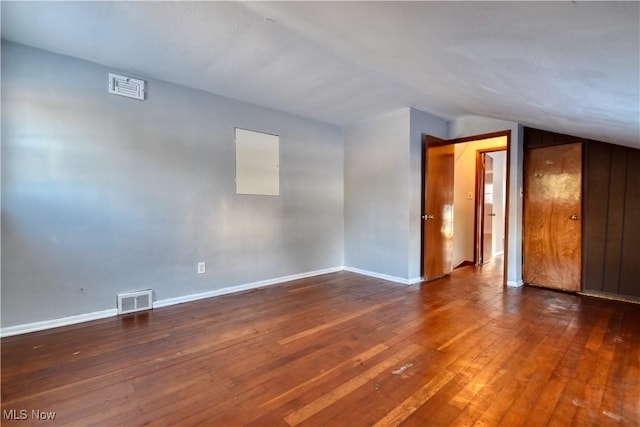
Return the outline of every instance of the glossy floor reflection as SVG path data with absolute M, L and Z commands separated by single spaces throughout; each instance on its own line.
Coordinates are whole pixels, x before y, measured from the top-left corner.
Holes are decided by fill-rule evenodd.
M 56 412 L 56 418 L 47 425 L 257 425 L 312 425 L 346 426 L 395 425 L 436 426 L 639 425 L 640 419 L 640 306 L 535 288 L 505 289 L 502 285 L 502 266 L 499 260 L 479 268 L 465 267 L 440 280 L 409 287 L 346 272 L 323 275 L 262 289 L 154 310 L 148 313 L 101 320 L 81 325 L 2 339 L 2 411 L 37 409 Z M 5 420 L 2 425 L 30 425 L 28 421 Z

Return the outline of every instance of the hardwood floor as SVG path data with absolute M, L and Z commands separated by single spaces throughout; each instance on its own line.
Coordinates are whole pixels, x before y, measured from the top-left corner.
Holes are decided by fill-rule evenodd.
M 280 425 L 377 426 L 403 425 L 412 426 L 605 426 L 640 425 L 640 305 L 594 298 L 538 288 L 502 289 L 500 274 L 501 263 L 495 262 L 479 268 L 463 267 L 444 279 L 421 285 L 406 286 L 345 272 L 330 274 L 257 290 L 154 310 L 148 313 L 101 320 L 86 324 L 1 339 L 3 425 L 69 425 L 78 426 L 155 425 L 276 426 Z M 38 421 L 32 418 L 32 411 L 55 412 L 54 421 Z M 28 415 L 25 421 L 9 420 L 23 414 Z

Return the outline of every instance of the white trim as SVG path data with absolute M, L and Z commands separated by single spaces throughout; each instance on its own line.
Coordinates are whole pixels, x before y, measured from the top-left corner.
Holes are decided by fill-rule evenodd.
M 156 301 L 153 302 L 153 307 L 158 308 L 212 297 L 227 294 L 263 287 L 320 275 L 343 271 L 344 267 L 335 267 L 271 279 L 252 283 L 229 287 L 201 293 L 188 295 Z M 70 325 L 110 317 L 117 316 L 117 308 L 90 313 L 56 319 L 25 324 L 3 328 L 0 329 L 0 337 L 5 337 Z
M 520 280 L 516 281 L 507 281 L 507 287 L 522 287 L 524 284 L 523 280 Z
M 342 271 L 343 267 L 334 267 L 321 270 L 287 276 L 245 284 L 213 290 L 205 292 L 160 300 L 154 302 L 154 308 L 159 308 L 198 300 L 252 289 L 269 286 L 286 282 L 326 274 Z
M 409 285 L 418 283 L 423 280 L 420 278 L 407 279 L 389 275 L 370 271 L 357 268 L 353 267 L 344 267 L 344 270 L 350 272 L 363 275 L 390 281 L 402 284 Z
M 417 278 L 409 279 L 407 284 L 412 285 L 423 282 L 424 280 L 424 278 L 422 277 L 415 277 Z
M 13 326 L 7 327 L 0 329 L 0 337 L 7 337 L 22 334 L 65 326 L 111 317 L 117 315 L 117 309 L 110 309 L 106 310 L 61 318 Z

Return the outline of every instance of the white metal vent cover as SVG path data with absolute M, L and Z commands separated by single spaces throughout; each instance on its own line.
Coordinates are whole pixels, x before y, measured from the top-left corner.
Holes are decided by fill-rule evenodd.
M 145 94 L 145 81 L 133 78 L 110 73 L 109 74 L 109 93 L 128 97 L 140 100 L 144 100 Z
M 152 291 L 153 290 L 150 289 L 120 294 L 117 295 L 117 302 L 118 314 L 125 314 L 145 310 L 152 309 L 153 304 Z

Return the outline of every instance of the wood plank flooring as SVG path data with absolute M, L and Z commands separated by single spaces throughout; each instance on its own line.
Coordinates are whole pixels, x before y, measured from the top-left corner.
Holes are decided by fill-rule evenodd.
M 464 267 L 445 278 L 427 284 L 406 286 L 345 272 L 324 275 L 257 290 L 153 310 L 149 312 L 1 339 L 2 425 L 136 426 L 141 425 L 280 426 L 295 425 L 322 426 L 640 426 L 640 305 L 534 288 L 504 289 L 501 284 L 501 263 L 495 262 L 479 268 Z M 37 421 L 32 411 L 55 412 L 54 420 Z

